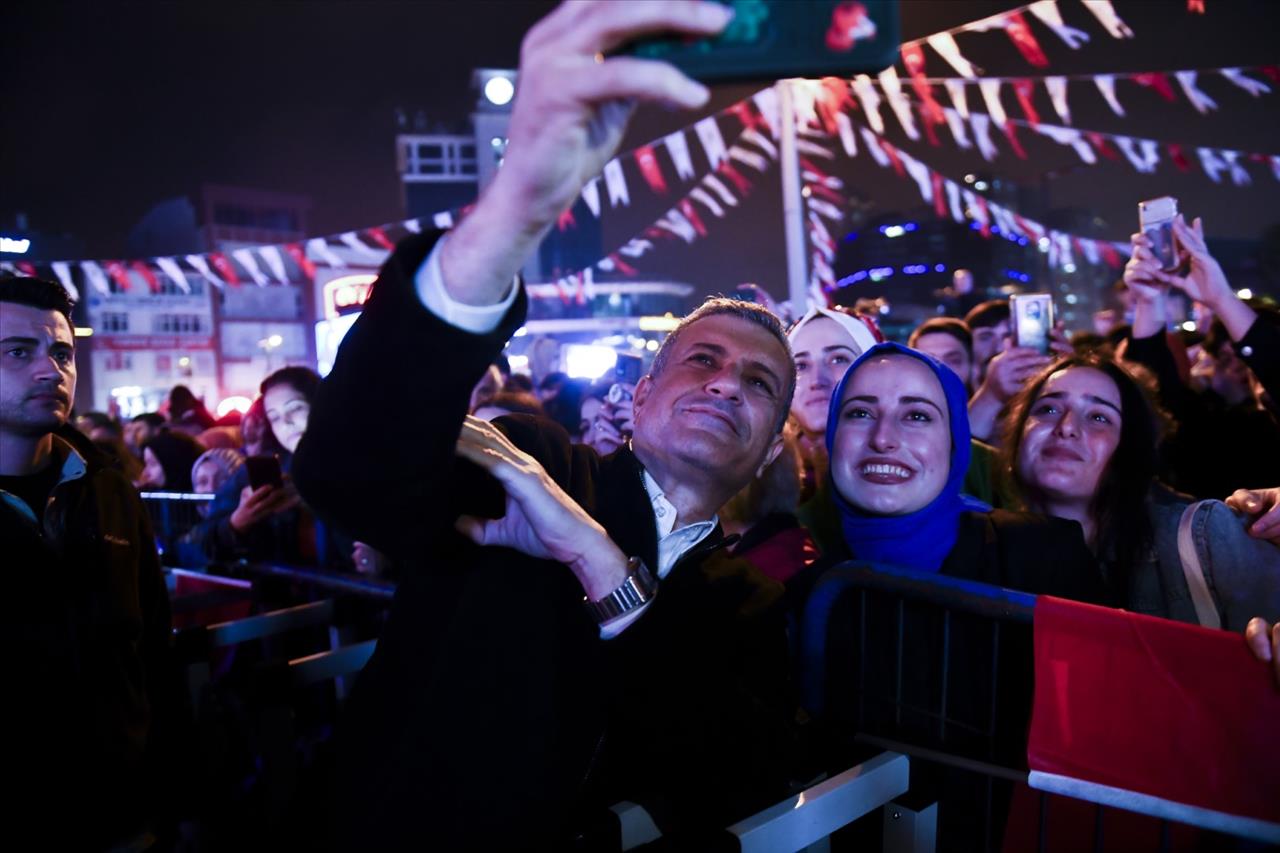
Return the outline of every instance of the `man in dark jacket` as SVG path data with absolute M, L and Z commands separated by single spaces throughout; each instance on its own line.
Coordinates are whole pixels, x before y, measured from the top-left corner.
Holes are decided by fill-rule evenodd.
M 635 392 L 634 445 L 603 458 L 545 420 L 508 416 L 491 427 L 465 417 L 471 388 L 525 317 L 526 298 L 512 277 L 560 212 L 613 153 L 625 115 L 614 99 L 625 95 L 696 107 L 707 92 L 664 65 L 637 80 L 598 54 L 636 33 L 664 26 L 693 33 L 719 30 L 726 15 L 711 4 L 595 4 L 561 7 L 527 36 L 507 161 L 479 204 L 451 234 L 408 239 L 392 255 L 320 392 L 295 460 L 294 477 L 307 504 L 372 546 L 409 564 L 375 655 L 352 694 L 341 738 L 337 811 L 343 848 L 545 848 L 564 843 L 582 808 L 625 797 L 644 802 L 665 830 L 695 834 L 729 821 L 783 793 L 789 715 L 781 587 L 727 554 L 715 512 L 777 454 L 795 369 L 778 321 L 760 308 L 724 299 L 703 307 L 670 336 Z
M 76 380 L 69 297 L 59 284 L 30 278 L 0 279 L 0 530 L 8 607 L 0 637 L 9 654 L 6 769 L 12 782 L 5 796 L 5 823 L 11 844 L 51 849 L 94 849 L 147 842 L 166 813 L 162 791 L 172 791 L 179 781 L 164 763 L 176 757 L 174 735 L 182 718 L 182 689 L 173 669 L 169 604 L 150 525 L 138 495 L 121 474 L 105 466 L 92 444 L 66 425 Z

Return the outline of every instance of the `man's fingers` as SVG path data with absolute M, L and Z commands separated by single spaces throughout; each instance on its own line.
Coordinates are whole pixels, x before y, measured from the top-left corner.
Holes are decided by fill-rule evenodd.
M 626 100 L 656 102 L 683 109 L 694 109 L 704 106 L 710 97 L 709 90 L 667 63 L 628 57 L 614 57 L 592 68 L 590 73 L 581 75 L 571 84 L 576 96 L 587 102 L 596 103 Z
M 1245 631 L 1245 638 L 1251 652 L 1261 661 L 1272 661 L 1274 655 L 1272 634 L 1271 627 L 1263 617 L 1254 617 L 1247 624 Z
M 455 523 L 455 529 L 464 536 L 478 545 L 485 545 L 487 527 L 485 521 L 471 516 L 460 516 Z
M 1273 507 L 1250 525 L 1248 531 L 1250 535 L 1256 538 L 1268 540 L 1273 540 L 1280 537 L 1280 504 Z
M 1262 507 L 1260 496 L 1254 491 L 1246 489 L 1238 489 L 1225 499 L 1224 503 L 1233 509 L 1251 515 L 1256 514 Z
M 613 0 L 601 0 L 597 2 L 584 4 L 574 19 L 572 29 L 560 34 L 566 49 L 587 54 L 604 53 L 642 36 L 659 33 L 694 36 L 707 36 L 719 33 L 733 17 L 732 10 L 723 5 L 695 0 L 649 0 L 637 3 L 620 3 Z

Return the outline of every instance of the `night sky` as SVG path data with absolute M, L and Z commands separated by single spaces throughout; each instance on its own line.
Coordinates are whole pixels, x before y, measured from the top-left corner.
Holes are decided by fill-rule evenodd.
M 468 86 L 471 67 L 514 65 L 522 32 L 554 5 L 547 2 L 394 2 L 104 3 L 8 3 L 3 14 L 7 36 L 0 58 L 4 83 L 4 140 L 0 150 L 0 226 L 23 210 L 36 230 L 73 233 L 83 240 L 89 257 L 120 256 L 129 227 L 157 201 L 194 192 L 204 181 L 302 193 L 313 197 L 311 231 L 325 234 L 402 217 L 394 154 L 395 111 L 424 112 L 429 121 L 462 132 L 475 97 Z M 1031 25 L 1058 73 L 1115 72 L 1279 63 L 1280 4 L 1266 0 L 1207 0 L 1207 16 L 1188 16 L 1183 0 L 1116 0 L 1116 7 L 1138 35 L 1134 40 L 1116 41 L 1074 0 L 1059 0 L 1065 18 L 1094 37 L 1082 50 L 1072 52 L 1036 20 Z M 1001 141 L 1002 155 L 989 171 L 1034 184 L 1052 170 L 1068 167 L 1066 176 L 1044 183 L 1046 204 L 1095 209 L 1103 222 L 1096 235 L 1123 240 L 1132 229 L 1137 199 L 1177 194 L 1184 210 L 1205 215 L 1211 237 L 1255 238 L 1280 220 L 1280 185 L 1262 166 L 1252 166 L 1253 187 L 1214 186 L 1201 172 L 1180 176 L 1166 161 L 1155 176 L 1137 176 L 1127 162 L 1080 169 L 1072 151 L 1022 134 L 1032 158 L 1019 162 Z M 1151 92 L 1122 88 L 1129 118 L 1116 118 L 1092 89 L 1071 89 L 1076 126 L 1182 142 L 1280 154 L 1280 91 L 1256 101 L 1218 77 L 1200 81 L 1222 109 L 1202 117 L 1178 93 L 1178 104 L 1165 104 Z M 1017 5 L 973 0 L 903 0 L 902 37 L 917 37 Z M 959 35 L 963 53 L 993 75 L 1035 75 L 1001 32 Z M 920 204 L 912 185 L 856 170 L 877 170 L 864 155 L 850 179 L 859 195 L 889 210 Z M 984 166 L 977 154 L 957 152 L 945 130 L 941 149 L 889 136 L 954 180 Z M 736 219 L 731 237 L 736 245 L 768 244 L 779 226 L 771 211 Z M 637 116 L 629 146 L 698 118 L 653 110 Z M 715 280 L 753 278 L 709 248 L 702 272 Z M 719 90 L 712 107 L 722 106 L 759 86 Z M 950 76 L 952 69 L 927 50 L 931 75 Z M 660 208 L 627 212 L 651 220 Z M 1019 115 L 1013 96 L 1005 96 L 1010 115 Z M 741 267 L 765 264 L 768 260 L 745 258 Z M 1046 99 L 1039 106 L 1056 123 Z

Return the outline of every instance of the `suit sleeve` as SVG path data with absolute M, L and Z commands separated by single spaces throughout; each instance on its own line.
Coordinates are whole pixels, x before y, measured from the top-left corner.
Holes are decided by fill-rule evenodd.
M 424 307 L 415 290 L 415 275 L 440 235 L 426 234 L 405 239 L 384 265 L 363 312 L 342 343 L 334 367 L 321 386 L 293 464 L 293 475 L 303 499 L 323 518 L 392 557 L 420 556 L 466 505 L 461 495 L 477 477 L 460 477 L 454 448 L 473 386 L 523 320 L 527 300 L 523 292 L 492 333 L 472 334 L 447 323 Z

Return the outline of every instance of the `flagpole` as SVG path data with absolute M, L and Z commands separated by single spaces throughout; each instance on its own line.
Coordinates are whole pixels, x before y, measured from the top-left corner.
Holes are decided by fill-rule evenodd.
M 796 142 L 796 122 L 791 80 L 780 80 L 774 85 L 778 95 L 780 123 L 780 157 L 787 270 L 788 296 L 793 314 L 799 318 L 808 309 L 808 275 L 805 239 L 805 213 L 802 199 L 799 160 Z

